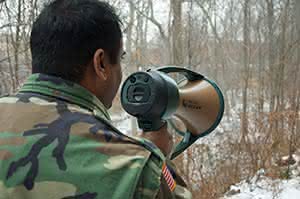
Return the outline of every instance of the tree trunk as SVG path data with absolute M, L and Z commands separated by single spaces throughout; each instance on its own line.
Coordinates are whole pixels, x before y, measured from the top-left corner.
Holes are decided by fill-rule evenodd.
M 287 57 L 286 50 L 286 29 L 287 25 L 288 9 L 290 1 L 288 0 L 287 0 L 285 5 L 283 5 L 283 7 L 282 11 L 283 15 L 281 19 L 281 26 L 279 56 L 279 67 L 276 74 L 277 74 L 276 82 L 277 82 L 276 88 L 277 88 L 276 94 L 277 100 L 277 104 L 276 111 L 279 112 L 283 111 L 285 106 L 284 99 L 285 99 L 284 94 L 284 76 L 286 64 L 286 55 Z M 284 128 L 284 117 L 281 117 L 279 122 L 279 128 L 282 129 Z
M 127 27 L 126 34 L 126 51 L 128 58 L 127 66 L 129 74 L 135 71 L 136 70 L 133 66 L 134 59 L 132 53 L 132 35 L 134 22 L 135 16 L 134 5 L 132 1 L 128 1 L 129 7 L 129 23 Z M 137 135 L 137 129 L 136 118 L 132 117 L 130 117 L 131 125 L 131 131 L 132 135 Z
M 16 85 L 14 72 L 11 60 L 10 49 L 10 42 L 8 34 L 6 37 L 6 51 L 8 59 L 8 64 L 9 70 L 11 81 L 12 88 L 9 89 L 11 93 L 11 90 L 13 93 L 16 89 Z
M 273 29 L 274 23 L 274 9 L 273 0 L 266 0 L 267 4 L 267 13 L 268 33 L 268 48 L 269 54 L 268 58 L 269 60 L 270 80 L 270 112 L 274 111 L 275 101 L 275 74 L 274 69 L 275 67 L 274 62 L 275 58 L 274 41 L 274 27 Z
M 191 0 L 188 13 L 188 25 L 187 42 L 187 46 L 188 44 L 187 51 L 187 58 L 188 58 L 187 62 L 188 66 L 191 66 L 192 64 L 193 49 L 192 48 L 192 18 L 191 14 L 193 7 L 193 1 Z
M 16 85 L 18 88 L 19 84 L 19 54 L 20 50 L 21 34 L 20 36 L 21 30 L 21 25 L 22 21 L 21 20 L 22 8 L 22 4 L 21 0 L 18 0 L 18 4 L 17 19 L 16 29 L 14 43 L 13 42 L 14 54 L 14 65 L 15 75 Z
M 257 18 L 256 30 L 258 46 L 258 92 L 257 90 L 258 96 L 258 112 L 261 113 L 263 112 L 264 100 L 264 60 L 262 42 L 261 27 L 261 22 L 262 20 L 260 15 L 258 19 Z
M 178 65 L 182 65 L 183 64 L 182 37 L 182 0 L 171 0 L 171 7 L 173 14 L 173 21 L 172 26 L 173 26 L 172 30 L 173 38 L 172 36 L 173 52 L 173 59 L 172 64 Z
M 243 88 L 242 97 L 243 106 L 242 121 L 241 129 L 242 131 L 242 142 L 245 142 L 245 137 L 247 136 L 248 128 L 247 109 L 247 100 L 249 76 L 250 71 L 249 68 L 249 59 L 250 39 L 249 30 L 250 22 L 249 24 L 250 17 L 249 0 L 245 0 L 243 9 L 244 15 L 243 35 L 243 43 L 244 41 L 243 48 L 243 60 L 244 64 L 243 77 L 244 84 Z

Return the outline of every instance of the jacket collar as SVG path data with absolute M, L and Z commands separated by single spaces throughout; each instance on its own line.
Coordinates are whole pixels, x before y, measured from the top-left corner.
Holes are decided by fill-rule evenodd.
M 110 117 L 108 111 L 100 100 L 93 94 L 83 87 L 73 82 L 68 81 L 58 77 L 42 74 L 33 74 L 28 78 L 23 86 L 19 92 L 31 92 L 49 96 L 64 100 L 71 103 L 78 105 L 91 111 L 96 115 L 106 120 L 110 121 Z

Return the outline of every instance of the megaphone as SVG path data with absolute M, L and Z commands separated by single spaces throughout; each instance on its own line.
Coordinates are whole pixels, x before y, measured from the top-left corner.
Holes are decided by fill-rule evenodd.
M 126 112 L 137 118 L 139 127 L 145 132 L 150 131 L 155 131 L 162 127 L 167 120 L 179 135 L 183 136 L 182 140 L 176 147 L 171 157 L 173 159 L 194 143 L 198 139 L 209 134 L 217 127 L 221 120 L 224 112 L 224 98 L 220 89 L 213 81 L 200 74 L 188 69 L 174 66 L 167 66 L 153 70 L 149 70 L 145 72 L 138 72 L 134 73 L 127 78 L 122 86 L 121 95 L 121 103 Z M 170 73 L 175 73 L 182 74 L 185 78 L 178 83 L 171 77 Z M 180 128 L 177 122 L 174 122 L 174 116 L 184 124 L 185 128 Z

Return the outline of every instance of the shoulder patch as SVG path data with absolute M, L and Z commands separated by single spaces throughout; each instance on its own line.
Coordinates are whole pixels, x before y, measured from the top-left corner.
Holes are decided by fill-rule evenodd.
M 162 171 L 164 178 L 168 185 L 168 186 L 172 192 L 174 191 L 176 187 L 176 183 L 173 177 L 166 164 L 165 162 L 163 165 Z

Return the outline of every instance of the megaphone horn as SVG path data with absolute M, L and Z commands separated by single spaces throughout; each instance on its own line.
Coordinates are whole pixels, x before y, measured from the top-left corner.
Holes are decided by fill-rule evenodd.
M 187 82 L 183 87 L 178 88 L 179 92 L 179 105 L 175 114 L 179 118 L 186 124 L 188 131 L 197 136 L 206 133 L 210 132 L 216 128 L 220 121 L 222 117 L 224 110 L 224 99 L 222 94 L 219 88 L 215 83 L 201 75 L 187 69 L 175 67 L 164 67 L 156 70 L 168 73 L 172 73 L 176 72 L 181 73 L 187 78 Z

